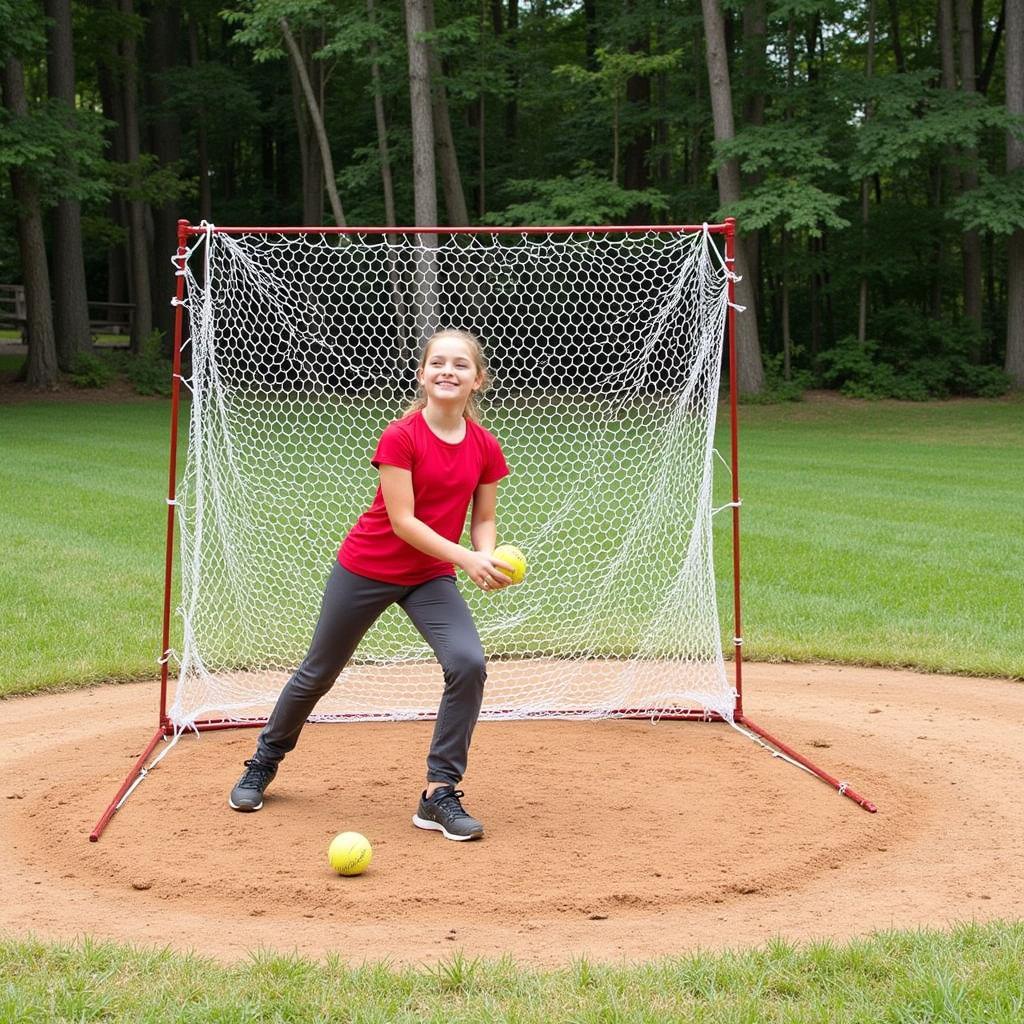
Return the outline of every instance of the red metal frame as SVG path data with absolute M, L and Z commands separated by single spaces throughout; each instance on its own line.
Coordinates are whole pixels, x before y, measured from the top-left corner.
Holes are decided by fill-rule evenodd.
M 740 499 L 738 465 L 738 395 L 735 290 L 734 286 L 736 219 L 727 217 L 723 224 L 691 225 L 480 227 L 224 227 L 192 225 L 185 219 L 178 221 L 177 277 L 174 339 L 163 627 L 159 721 L 157 730 L 88 837 L 95 843 L 143 771 L 146 761 L 161 739 L 173 735 L 174 729 L 167 715 L 167 696 L 175 511 L 176 468 L 180 395 L 184 281 L 188 237 L 212 232 L 233 235 L 250 233 L 344 235 L 369 234 L 391 235 L 464 234 L 523 235 L 593 233 L 603 234 L 654 231 L 669 233 L 694 233 L 700 231 L 725 235 L 725 265 L 729 273 L 727 330 L 728 336 L 731 444 L 735 698 L 734 721 L 751 731 L 871 813 L 877 810 L 875 805 L 751 721 L 742 710 L 742 628 L 740 590 Z M 240 720 L 205 720 L 194 723 L 196 732 L 263 726 L 265 718 Z M 725 721 L 719 714 L 701 709 L 686 709 L 657 717 L 669 720 Z M 646 718 L 651 712 L 640 709 L 622 709 L 612 714 L 618 717 Z
M 308 234 L 330 235 L 335 234 L 349 235 L 354 234 L 439 234 L 454 235 L 458 234 L 517 235 L 594 233 L 607 234 L 637 232 L 693 233 L 702 231 L 706 228 L 710 234 L 725 234 L 728 230 L 728 222 L 722 224 L 688 225 L 537 226 L 519 227 L 496 226 L 492 227 L 467 226 L 459 227 L 382 227 L 378 226 L 344 227 L 242 227 L 238 226 L 222 227 L 213 226 L 211 230 L 216 234 L 231 234 L 264 233 L 285 235 Z M 187 235 L 203 235 L 209 229 L 200 225 L 188 225 Z

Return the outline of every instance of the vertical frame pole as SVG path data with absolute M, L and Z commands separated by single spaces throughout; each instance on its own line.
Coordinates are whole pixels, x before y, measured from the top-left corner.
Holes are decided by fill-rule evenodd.
M 89 835 L 89 842 L 98 842 L 110 820 L 141 779 L 145 777 L 147 761 L 162 739 L 172 732 L 167 712 L 168 666 L 168 654 L 170 639 L 170 618 L 176 497 L 176 472 L 178 421 L 180 395 L 184 284 L 189 222 L 183 219 L 178 221 L 178 247 L 174 261 L 176 269 L 174 336 L 172 375 L 169 475 L 167 506 L 167 525 L 165 563 L 165 585 L 162 642 L 159 723 L 154 734 Z
M 176 468 L 180 395 L 183 316 L 183 303 L 185 282 L 186 244 L 189 222 L 182 218 L 178 223 L 178 247 L 175 259 L 176 269 L 175 313 L 171 405 L 169 469 L 165 563 L 165 587 L 161 658 L 160 729 L 166 731 L 169 726 L 167 714 L 168 665 L 170 638 L 170 624 L 176 497 Z
M 734 217 L 725 218 L 725 265 L 730 274 L 727 285 L 728 293 L 727 322 L 728 344 L 731 447 L 733 584 L 734 606 L 734 654 L 736 701 L 734 713 L 737 719 L 743 718 L 742 695 L 742 632 L 740 582 L 740 509 L 738 459 L 738 389 L 735 294 L 735 244 L 736 222 Z

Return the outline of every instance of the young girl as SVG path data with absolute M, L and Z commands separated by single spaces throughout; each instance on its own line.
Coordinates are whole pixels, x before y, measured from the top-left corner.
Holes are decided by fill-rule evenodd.
M 501 570 L 513 568 L 491 557 L 496 543 L 496 484 L 509 473 L 499 442 L 479 422 L 477 399 L 488 383 L 486 364 L 478 339 L 466 331 L 444 329 L 428 339 L 417 370 L 418 396 L 402 418 L 384 429 L 371 463 L 379 469 L 380 483 L 372 506 L 361 516 L 343 541 L 325 591 L 320 615 L 307 656 L 282 691 L 241 778 L 230 794 L 229 805 L 237 811 L 257 811 L 283 757 L 295 747 L 302 727 L 319 699 L 330 689 L 367 631 L 388 606 L 397 602 L 431 646 L 443 668 L 444 687 L 427 762 L 426 786 L 412 823 L 421 828 L 440 831 L 447 839 L 462 841 L 483 837 L 483 825 L 462 807 L 459 786 L 466 768 L 469 744 L 482 702 L 486 665 L 477 630 L 456 584 L 454 565 L 459 567 L 484 591 L 500 590 L 511 582 Z M 471 550 L 459 544 L 471 500 Z

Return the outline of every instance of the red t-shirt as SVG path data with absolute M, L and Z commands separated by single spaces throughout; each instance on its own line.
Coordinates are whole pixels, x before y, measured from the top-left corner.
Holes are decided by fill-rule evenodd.
M 475 490 L 481 484 L 496 482 L 510 473 L 497 439 L 486 429 L 467 419 L 465 437 L 455 445 L 436 436 L 418 411 L 390 424 L 383 432 L 371 461 L 373 466 L 390 465 L 411 471 L 415 516 L 445 538 L 458 544 L 465 527 L 467 512 Z M 372 505 L 355 523 L 340 547 L 337 561 L 351 572 L 383 582 L 412 586 L 442 575 L 454 575 L 454 565 L 425 554 L 397 537 L 392 528 L 380 485 Z

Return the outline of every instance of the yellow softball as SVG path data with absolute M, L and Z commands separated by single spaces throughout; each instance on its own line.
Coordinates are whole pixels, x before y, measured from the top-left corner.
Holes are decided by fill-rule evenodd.
M 519 549 L 510 545 L 499 545 L 493 553 L 493 558 L 497 561 L 502 561 L 513 567 L 511 574 L 500 568 L 500 572 L 509 578 L 515 584 L 521 583 L 525 577 L 527 567 L 525 557 Z
M 352 876 L 360 874 L 368 867 L 372 858 L 372 848 L 368 840 L 362 834 L 355 832 L 343 832 L 335 837 L 329 845 L 328 858 L 331 867 L 339 874 L 345 876 Z

